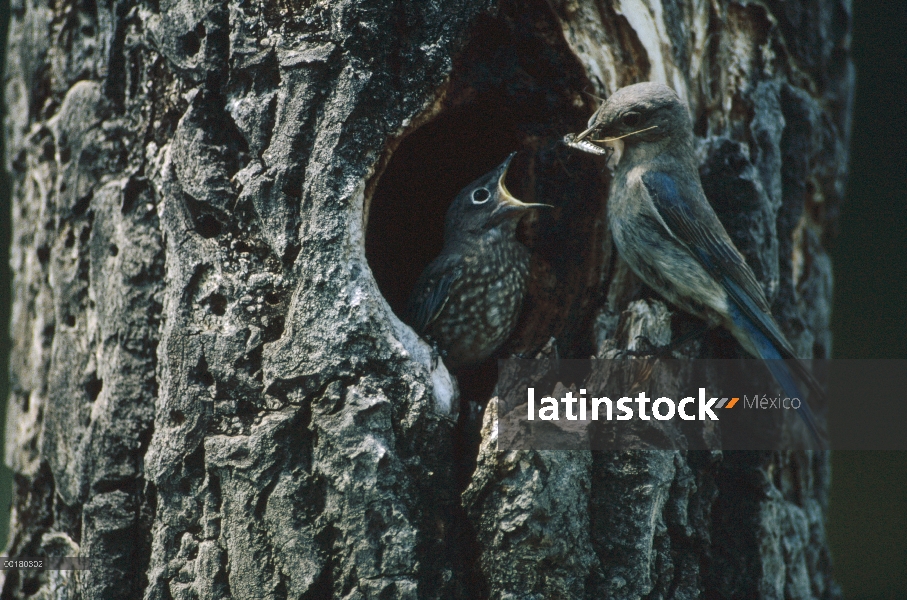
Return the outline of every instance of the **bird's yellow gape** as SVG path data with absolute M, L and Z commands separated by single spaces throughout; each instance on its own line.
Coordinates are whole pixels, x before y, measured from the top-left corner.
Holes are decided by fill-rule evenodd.
M 431 341 L 450 370 L 480 362 L 490 356 L 504 343 L 514 330 L 528 283 L 530 252 L 517 238 L 517 225 L 521 217 L 533 209 L 548 205 L 522 202 L 510 193 L 504 182 L 513 154 L 500 165 L 459 192 L 448 210 L 445 222 L 444 245 L 440 254 L 423 272 L 410 297 L 407 321 L 419 334 Z

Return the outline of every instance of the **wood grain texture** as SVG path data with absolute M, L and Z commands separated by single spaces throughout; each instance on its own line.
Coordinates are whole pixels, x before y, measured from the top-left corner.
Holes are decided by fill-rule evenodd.
M 745 3 L 518 0 L 263 2 L 172 0 L 72 3 L 17 0 L 12 4 L 6 75 L 6 141 L 13 200 L 11 376 L 5 456 L 16 480 L 8 555 L 90 554 L 100 567 L 84 572 L 2 572 L 2 598 L 610 598 L 837 597 L 824 530 L 830 472 L 823 456 L 647 454 L 494 456 L 485 439 L 464 503 L 455 452 L 457 385 L 429 347 L 394 315 L 367 263 L 365 240 L 373 194 L 402 139 L 492 95 L 501 114 L 521 110 L 512 139 L 530 156 L 523 168 L 525 201 L 551 202 L 557 208 L 523 232 L 534 255 L 529 298 L 509 352 L 535 352 L 553 335 L 568 356 L 602 355 L 635 342 L 625 332 L 646 331 L 652 340 L 669 339 L 671 318 L 613 256 L 603 211 L 608 178 L 594 158 L 573 158 L 556 140 L 583 125 L 596 104 L 584 91 L 604 96 L 624 84 L 650 79 L 669 83 L 689 104 L 701 145 L 704 190 L 773 302 L 773 311 L 801 357 L 830 355 L 831 266 L 822 239 L 836 217 L 845 185 L 853 76 L 849 55 L 850 5 L 839 0 Z M 733 343 L 717 331 L 700 345 L 707 355 L 734 356 Z

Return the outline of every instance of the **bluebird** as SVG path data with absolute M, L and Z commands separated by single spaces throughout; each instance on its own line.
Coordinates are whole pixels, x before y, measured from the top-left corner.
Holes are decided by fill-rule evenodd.
M 821 388 L 804 364 L 796 360 L 793 350 L 772 315 L 762 288 L 707 201 L 700 181 L 691 121 L 687 109 L 672 89 L 659 83 L 640 83 L 616 90 L 590 119 L 588 130 L 564 138 L 569 146 L 596 154 L 608 154 L 602 143 L 620 153 L 608 159 L 614 170 L 608 205 L 608 217 L 615 245 L 632 270 L 647 284 L 675 306 L 704 320 L 710 326 L 725 326 L 747 352 L 764 360 L 778 383 L 788 396 L 802 398 L 792 372 L 816 395 L 822 396 Z M 815 440 L 822 446 L 811 410 L 804 400 L 798 412 Z
M 547 205 L 523 203 L 509 193 L 505 185 L 505 177 L 514 153 L 498 167 L 469 185 L 457 195 L 446 214 L 443 251 L 422 273 L 409 299 L 408 322 L 417 332 L 434 342 L 449 369 L 480 362 L 497 350 L 510 335 L 515 327 L 527 285 L 530 257 L 529 250 L 516 239 L 517 222 L 528 210 Z

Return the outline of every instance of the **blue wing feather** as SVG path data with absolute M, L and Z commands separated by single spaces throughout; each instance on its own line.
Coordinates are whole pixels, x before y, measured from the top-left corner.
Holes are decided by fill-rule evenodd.
M 717 217 L 706 203 L 700 208 L 685 198 L 673 177 L 663 172 L 649 171 L 642 176 L 642 180 L 659 214 L 672 232 L 719 281 L 724 276 L 735 282 L 750 297 L 761 312 L 769 312 L 769 306 L 759 283 L 741 255 L 734 246 Z
M 693 205 L 685 199 L 674 179 L 669 174 L 650 170 L 642 176 L 642 180 L 659 214 L 676 238 L 681 241 L 701 265 L 712 274 L 728 294 L 732 321 L 746 332 L 783 390 L 790 397 L 804 398 L 790 370 L 792 368 L 815 396 L 823 396 L 822 388 L 806 367 L 796 359 L 792 349 L 770 313 L 767 301 L 753 273 L 725 233 L 723 227 L 709 207 L 697 211 Z M 821 449 L 823 446 L 811 410 L 804 399 L 798 412 Z

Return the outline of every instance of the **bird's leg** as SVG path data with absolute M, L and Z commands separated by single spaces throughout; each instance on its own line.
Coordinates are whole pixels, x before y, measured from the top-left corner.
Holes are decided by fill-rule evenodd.
M 678 349 L 688 342 L 702 335 L 711 329 L 708 324 L 690 331 L 668 344 L 663 346 L 657 346 L 653 344 L 644 336 L 637 336 L 636 340 L 640 340 L 647 346 L 647 350 L 626 350 L 625 354 L 629 356 L 638 357 L 647 357 L 652 356 L 663 357 L 670 356 L 672 352 Z
M 440 347 L 436 340 L 430 337 L 425 337 L 426 341 L 428 341 L 432 349 L 431 356 L 431 370 L 434 371 L 438 366 L 439 362 L 447 358 L 447 353 L 442 349 Z
M 551 359 L 556 361 L 560 359 L 557 339 L 553 336 L 540 348 L 514 353 L 511 358 L 524 360 L 539 359 Z

